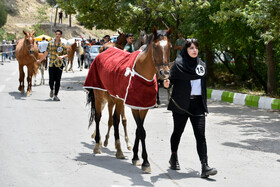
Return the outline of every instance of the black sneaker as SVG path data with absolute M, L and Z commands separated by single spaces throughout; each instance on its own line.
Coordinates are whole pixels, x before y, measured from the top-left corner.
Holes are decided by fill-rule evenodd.
M 51 90 L 50 93 L 50 98 L 53 98 L 54 94 L 53 90 Z
M 60 99 L 55 95 L 53 99 L 55 101 L 60 101 Z
M 172 153 L 171 157 L 169 161 L 170 167 L 172 170 L 180 170 L 180 166 L 178 161 L 177 154 Z

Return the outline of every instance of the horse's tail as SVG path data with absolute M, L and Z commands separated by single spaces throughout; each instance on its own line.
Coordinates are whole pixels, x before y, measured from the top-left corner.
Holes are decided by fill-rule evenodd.
M 90 109 L 91 111 L 89 121 L 89 125 L 88 127 L 89 129 L 92 124 L 95 117 L 95 109 L 96 111 L 95 106 L 95 102 L 94 93 L 93 89 L 89 89 L 88 92 L 89 90 L 87 97 L 87 105 L 91 104 L 90 105 Z

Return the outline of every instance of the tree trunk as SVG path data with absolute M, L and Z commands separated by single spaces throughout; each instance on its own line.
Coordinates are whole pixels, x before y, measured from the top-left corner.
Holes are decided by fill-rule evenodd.
M 207 70 L 207 79 L 210 84 L 212 84 L 216 79 L 214 73 L 214 55 L 212 51 L 211 47 L 206 44 L 205 47 L 206 58 Z
M 54 26 L 56 26 L 56 22 L 57 18 L 58 6 L 56 9 L 55 17 Z
M 246 62 L 249 68 L 249 69 L 256 77 L 262 85 L 265 91 L 266 93 L 267 91 L 267 87 L 266 83 L 262 78 L 262 76 L 258 73 L 254 67 L 253 62 L 253 57 L 251 53 L 250 53 L 248 57 L 248 60 Z
M 69 14 L 69 27 L 71 27 L 71 14 Z
M 271 41 L 267 44 L 266 45 L 266 50 L 267 68 L 267 91 L 268 95 L 273 96 L 277 95 L 276 94 L 276 65 L 274 59 L 273 42 Z

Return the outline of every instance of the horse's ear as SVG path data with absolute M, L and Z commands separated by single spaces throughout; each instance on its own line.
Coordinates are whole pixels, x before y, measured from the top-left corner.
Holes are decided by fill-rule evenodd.
M 154 38 L 157 38 L 157 29 L 155 25 L 153 28 L 153 32 Z
M 36 30 L 35 30 L 30 34 L 33 35 L 36 33 Z
M 27 37 L 27 35 L 26 31 L 23 30 L 24 35 L 26 35 Z
M 174 27 L 172 26 L 168 29 L 167 34 L 168 38 L 172 33 L 174 29 Z
M 118 34 L 121 35 L 121 33 L 118 29 Z

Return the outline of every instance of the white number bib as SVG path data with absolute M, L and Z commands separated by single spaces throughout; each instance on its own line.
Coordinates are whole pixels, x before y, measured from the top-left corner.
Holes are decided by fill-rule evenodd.
M 196 69 L 195 70 L 197 75 L 202 76 L 205 74 L 205 68 L 201 65 L 197 65 Z

